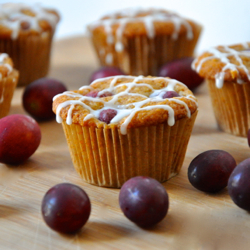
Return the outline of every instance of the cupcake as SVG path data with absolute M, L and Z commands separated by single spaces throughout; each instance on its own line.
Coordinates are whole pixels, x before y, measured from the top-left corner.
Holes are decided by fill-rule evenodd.
M 106 66 L 113 66 L 118 67 L 127 74 L 134 75 L 157 75 L 160 67 L 164 64 L 175 59 L 192 56 L 201 31 L 201 26 L 195 22 L 184 18 L 174 13 L 165 10 L 164 9 L 127 9 L 107 15 L 88 26 L 90 36 L 101 65 Z
M 14 91 L 17 84 L 19 75 L 18 71 L 13 68 L 13 63 L 10 57 L 5 53 L 0 53 L 0 118 L 4 117 L 4 116 L 8 115 L 9 112 Z
M 13 60 L 15 66 L 20 72 L 19 86 L 26 85 L 39 78 L 46 76 L 49 69 L 51 45 L 55 27 L 59 20 L 59 16 L 55 10 L 51 10 L 40 7 L 40 5 L 30 5 L 17 3 L 0 4 L 0 51 L 8 54 Z
M 74 166 L 77 171 L 85 181 L 94 185 L 119 188 L 125 181 L 134 176 L 149 176 L 163 182 L 179 173 L 183 163 L 188 142 L 197 113 L 197 102 L 191 91 L 182 83 L 168 78 L 154 77 L 114 76 L 95 80 L 88 86 L 84 86 L 78 90 L 65 92 L 54 97 L 53 104 L 53 110 L 56 114 L 57 122 L 62 123 Z
M 194 61 L 192 66 L 200 75 L 206 79 L 208 86 L 214 112 L 219 128 L 226 132 L 234 135 L 246 137 L 248 130 L 250 127 L 250 42 L 247 43 L 229 46 L 220 46 L 209 49 L 203 53 L 197 58 Z

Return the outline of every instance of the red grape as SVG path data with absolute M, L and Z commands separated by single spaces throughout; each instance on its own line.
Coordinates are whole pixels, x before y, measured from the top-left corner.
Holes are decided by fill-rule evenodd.
M 90 91 L 90 92 L 86 94 L 86 96 L 95 98 L 96 96 L 97 98 L 98 92 L 99 91 L 93 90 L 95 91 Z
M 125 75 L 125 73 L 120 69 L 119 68 L 106 66 L 107 67 L 103 67 L 99 69 L 92 74 L 90 79 L 90 83 L 97 79 L 111 76 L 121 75 Z
M 108 91 L 107 91 L 102 94 L 98 96 L 100 97 L 104 97 L 113 96 L 113 93 L 112 93 Z
M 48 226 L 52 229 L 61 233 L 74 233 L 81 229 L 82 227 L 87 221 L 90 215 L 91 210 L 91 206 L 89 198 L 85 191 L 79 187 L 75 185 L 68 183 L 62 183 L 55 186 L 48 190 L 43 199 L 41 209 L 44 220 Z
M 41 78 L 37 80 L 36 80 L 30 84 L 26 87 L 22 97 L 23 105 L 24 109 L 33 117 L 37 120 L 49 120 L 55 118 L 55 114 L 52 110 L 52 100 L 54 96 L 63 92 L 67 90 L 63 83 L 58 80 L 51 78 Z
M 173 91 L 166 91 L 164 95 L 162 97 L 163 99 L 167 98 L 178 97 L 180 96 L 177 92 Z
M 90 92 L 86 94 L 86 96 L 95 98 L 98 97 L 104 97 L 111 96 L 114 94 L 112 93 L 108 91 L 107 91 L 103 93 L 98 96 L 99 91 L 95 90 L 91 91 Z
M 162 66 L 159 72 L 159 76 L 164 77 L 169 77 L 177 80 L 185 84 L 189 89 L 193 90 L 197 87 L 202 83 L 204 79 L 198 75 L 198 73 L 191 68 L 192 61 L 193 63 L 194 58 L 190 57 L 186 57 L 186 58 L 177 59 Z
M 106 109 L 101 111 L 99 116 L 99 120 L 104 122 L 108 124 L 110 123 L 113 118 L 117 115 L 117 111 L 113 109 Z
M 229 180 L 228 181 L 228 191 L 231 198 L 237 206 L 248 211 L 250 211 L 250 164 L 250 158 L 248 158 L 237 165 L 230 176 Z
M 206 192 L 217 192 L 221 190 L 226 187 L 229 177 L 236 165 L 235 159 L 228 153 L 222 150 L 209 150 L 200 154 L 193 159 L 189 166 L 188 171 L 188 178 L 190 182 L 193 186 L 199 190 Z
M 149 177 L 138 176 L 132 178 L 125 182 L 121 188 L 119 196 L 119 202 L 121 209 L 126 217 L 130 220 L 136 224 L 141 227 L 149 227 L 154 225 L 161 221 L 166 215 L 168 211 L 169 203 L 168 195 L 164 187 L 159 182 L 154 179 Z
M 40 144 L 41 140 L 41 131 L 39 126 L 36 121 L 32 118 L 28 116 L 19 114 L 13 114 L 15 115 L 10 115 L 0 119 L 0 163 L 11 164 L 16 165 L 22 163 L 28 159 L 37 149 Z

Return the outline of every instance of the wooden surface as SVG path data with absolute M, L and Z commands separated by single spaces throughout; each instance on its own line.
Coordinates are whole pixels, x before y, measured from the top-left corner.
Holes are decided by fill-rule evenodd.
M 226 189 L 215 195 L 206 194 L 193 188 L 187 178 L 187 169 L 192 159 L 201 152 L 211 149 L 221 149 L 227 151 L 233 155 L 238 163 L 250 156 L 246 138 L 241 138 L 226 134 L 218 130 L 214 119 L 206 86 L 202 85 L 196 92 L 199 103 L 199 112 L 189 144 L 183 167 L 180 174 L 164 184 L 169 195 L 170 201 L 170 208 L 168 214 L 164 220 L 152 229 L 145 231 L 126 219 L 119 208 L 118 199 L 119 190 L 93 186 L 82 181 L 73 167 L 68 149 L 61 125 L 53 121 L 41 123 L 42 137 L 41 145 L 34 155 L 25 163 L 17 167 L 9 167 L 0 163 L 0 249 L 179 249 L 200 249 L 204 250 L 217 249 L 250 249 L 250 214 L 237 207 L 231 200 Z M 41 201 L 46 191 L 53 186 L 62 182 L 69 182 L 81 186 L 88 194 L 92 203 L 92 212 L 89 220 L 83 229 L 76 235 L 67 236 L 59 234 L 51 230 L 45 225 L 40 213 Z M 86 38 L 76 37 L 54 42 L 50 76 L 60 79 L 67 85 L 68 89 L 77 89 L 88 82 L 89 76 L 98 66 L 93 50 Z M 11 113 L 25 113 L 21 104 L 23 89 L 21 88 L 16 90 L 12 104 Z

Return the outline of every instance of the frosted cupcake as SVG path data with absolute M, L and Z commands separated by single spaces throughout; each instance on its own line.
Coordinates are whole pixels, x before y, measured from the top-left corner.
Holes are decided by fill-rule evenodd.
M 118 67 L 128 74 L 133 75 L 157 75 L 159 68 L 165 63 L 179 58 L 192 56 L 201 31 L 201 26 L 195 22 L 184 18 L 174 13 L 160 9 L 141 9 L 127 9 L 110 14 L 91 24 L 88 27 L 95 50 L 101 65 Z
M 4 116 L 8 115 L 9 112 L 14 91 L 17 84 L 19 75 L 18 71 L 13 68 L 13 63 L 10 57 L 5 53 L 0 53 L 0 118 L 4 117 Z
M 197 58 L 193 63 L 193 67 L 201 76 L 205 78 L 208 85 L 214 111 L 216 119 L 220 128 L 225 132 L 240 136 L 247 136 L 247 132 L 250 127 L 250 42 L 247 43 L 229 46 L 219 46 L 206 51 Z
M 175 80 L 168 78 L 121 76 L 116 76 L 96 80 L 89 86 L 85 86 L 76 91 L 68 91 L 54 97 L 53 104 L 53 110 L 56 114 L 57 122 L 62 123 L 75 169 L 85 181 L 95 185 L 111 187 L 120 187 L 125 181 L 134 176 L 140 175 L 149 176 L 163 182 L 179 173 L 182 166 L 186 150 L 197 112 L 197 102 L 191 91 L 183 84 Z
M 51 45 L 56 25 L 59 20 L 59 16 L 56 11 L 43 8 L 39 5 L 30 5 L 19 3 L 0 4 L 0 52 L 8 53 L 13 60 L 15 67 L 19 70 L 20 74 L 19 85 L 26 85 L 39 78 L 46 76 L 49 69 Z

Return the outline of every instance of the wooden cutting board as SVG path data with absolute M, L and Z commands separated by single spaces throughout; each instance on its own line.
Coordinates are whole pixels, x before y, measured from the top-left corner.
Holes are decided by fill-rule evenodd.
M 221 149 L 227 151 L 233 155 L 238 163 L 250 156 L 250 152 L 246 139 L 226 134 L 218 130 L 213 114 L 206 86 L 202 85 L 196 92 L 199 104 L 199 112 L 188 147 L 182 170 L 178 176 L 163 184 L 168 192 L 170 200 L 170 209 L 165 219 L 151 230 L 143 230 L 125 218 L 119 207 L 118 200 L 119 190 L 93 186 L 82 181 L 74 169 L 61 125 L 53 121 L 39 123 L 42 131 L 42 142 L 35 154 L 25 163 L 17 167 L 9 167 L 0 163 L 0 249 L 179 249 L 200 249 L 204 250 L 223 249 L 250 249 L 250 214 L 237 207 L 230 198 L 226 189 L 218 194 L 212 195 L 201 192 L 192 187 L 187 178 L 187 169 L 192 159 L 201 152 L 211 149 Z M 40 210 L 42 198 L 48 189 L 61 182 L 68 182 L 81 186 L 88 194 L 92 203 L 92 212 L 89 220 L 83 229 L 76 235 L 67 236 L 59 234 L 49 229 L 43 221 Z M 88 84 L 90 75 L 98 66 L 93 50 L 87 38 L 81 37 L 74 37 L 54 42 L 50 76 L 62 80 L 67 86 L 69 90 L 77 89 L 83 85 Z M 18 88 L 15 93 L 10 114 L 18 113 L 25 114 L 21 102 L 23 88 Z

